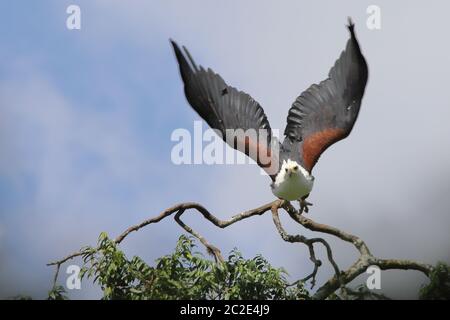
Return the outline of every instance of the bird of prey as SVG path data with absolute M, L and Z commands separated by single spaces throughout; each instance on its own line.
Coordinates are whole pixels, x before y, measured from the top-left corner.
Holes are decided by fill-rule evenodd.
M 297 98 L 288 112 L 287 123 L 284 133 L 285 137 L 282 143 L 272 136 L 271 128 L 262 107 L 246 93 L 226 84 L 222 77 L 210 69 L 197 66 L 186 48 L 181 49 L 175 42 L 171 40 L 184 84 L 184 91 L 188 102 L 199 115 L 234 149 L 244 152 L 266 171 L 272 180 L 271 187 L 273 193 L 276 197 L 289 201 L 298 200 L 302 210 L 307 211 L 310 204 L 306 200 L 312 189 L 314 181 L 312 170 L 322 153 L 334 143 L 345 138 L 350 134 L 358 115 L 368 76 L 368 68 L 355 35 L 354 25 L 349 17 L 348 29 L 351 34 L 345 48 L 329 72 L 328 78 L 317 84 L 313 84 Z M 227 130 L 255 130 L 256 134 L 239 136 L 228 139 Z

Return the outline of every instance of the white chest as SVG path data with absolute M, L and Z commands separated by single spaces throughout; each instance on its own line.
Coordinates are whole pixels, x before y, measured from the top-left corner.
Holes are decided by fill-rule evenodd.
M 278 184 L 274 183 L 272 189 L 273 194 L 279 198 L 290 201 L 299 200 L 311 192 L 313 185 L 313 181 L 308 181 L 305 179 L 300 178 L 302 177 L 294 176 L 296 177 L 291 177 L 285 180 Z
M 272 186 L 272 190 L 273 194 L 279 198 L 290 201 L 299 200 L 310 193 L 313 187 L 314 179 L 307 171 L 296 163 L 288 160 L 288 162 L 284 163 Z

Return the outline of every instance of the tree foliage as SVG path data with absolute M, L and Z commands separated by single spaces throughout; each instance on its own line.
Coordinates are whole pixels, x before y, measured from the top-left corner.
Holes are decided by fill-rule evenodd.
M 450 300 L 450 266 L 449 266 L 442 262 L 439 262 L 434 268 L 430 276 L 430 283 L 422 288 L 421 287 L 420 294 L 420 299 L 433 300 Z
M 102 233 L 99 238 L 97 247 L 86 247 L 82 249 L 83 266 L 80 275 L 81 279 L 90 279 L 101 287 L 103 294 L 103 299 L 128 299 L 132 300 L 153 299 L 196 299 L 275 299 L 279 300 L 310 299 L 311 297 L 303 282 L 299 281 L 293 284 L 289 284 L 286 271 L 282 268 L 275 268 L 265 259 L 260 254 L 251 259 L 245 259 L 236 248 L 231 251 L 224 263 L 218 263 L 203 256 L 197 249 L 194 238 L 181 235 L 173 252 L 157 259 L 154 266 L 149 265 L 139 257 L 135 256 L 130 259 L 118 247 L 117 243 L 109 238 L 106 233 Z M 439 263 L 434 267 L 430 277 L 430 283 L 420 289 L 420 299 L 450 299 L 450 267 L 444 263 Z M 328 299 L 372 300 L 389 299 L 385 295 L 368 290 L 365 286 L 361 285 L 353 289 L 347 287 L 331 295 Z M 69 299 L 63 286 L 55 285 L 48 295 L 48 300 L 64 300 Z M 18 296 L 14 299 L 31 299 L 27 296 Z
M 130 259 L 119 249 L 117 244 L 104 233 L 99 236 L 98 248 L 87 247 L 83 249 L 83 260 L 84 264 L 79 277 L 91 279 L 100 286 L 103 292 L 103 299 L 261 299 L 309 299 L 309 294 L 301 281 L 292 286 L 288 284 L 286 271 L 281 268 L 274 268 L 260 254 L 251 259 L 245 259 L 237 249 L 232 250 L 224 263 L 219 264 L 210 259 L 204 257 L 200 252 L 196 251 L 196 245 L 193 238 L 182 235 L 179 239 L 173 253 L 157 259 L 154 266 L 149 265 L 139 257 L 135 256 Z M 50 291 L 50 299 L 64 299 L 65 295 L 59 286 Z
M 80 274 L 81 279 L 89 279 L 100 286 L 103 292 L 103 299 L 129 299 L 133 300 L 152 299 L 195 299 L 275 299 L 279 300 L 312 299 L 302 280 L 290 285 L 287 279 L 288 273 L 282 268 L 275 268 L 266 259 L 259 255 L 251 259 L 245 259 L 237 249 L 233 249 L 223 263 L 217 263 L 198 252 L 194 238 L 183 235 L 179 238 L 173 252 L 157 259 L 154 265 L 150 266 L 138 256 L 128 259 L 124 252 L 120 250 L 117 243 L 108 237 L 106 233 L 101 233 L 99 238 L 97 247 L 86 247 L 82 249 L 83 264 Z M 430 283 L 420 289 L 420 299 L 450 299 L 450 267 L 444 263 L 439 263 L 434 267 L 430 277 Z M 330 295 L 327 299 L 373 300 L 390 299 L 384 295 L 367 289 L 363 284 L 353 289 L 346 287 Z M 48 295 L 48 300 L 63 300 L 68 299 L 64 286 L 55 285 Z M 31 299 L 27 296 L 18 296 L 13 299 Z

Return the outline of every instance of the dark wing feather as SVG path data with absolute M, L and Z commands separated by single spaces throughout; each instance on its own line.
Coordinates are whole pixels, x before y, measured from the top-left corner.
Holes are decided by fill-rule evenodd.
M 271 128 L 263 109 L 250 95 L 226 84 L 224 80 L 210 69 L 205 70 L 202 66 L 198 68 L 187 50 L 183 46 L 184 54 L 175 42 L 171 41 L 179 66 L 182 79 L 184 83 L 184 89 L 187 100 L 193 108 L 222 138 L 228 144 L 235 149 L 243 152 L 264 168 L 273 180 L 278 168 L 278 156 L 271 146 L 272 140 Z M 236 136 L 228 135 L 231 139 L 227 139 L 227 131 L 236 132 Z M 238 129 L 248 133 L 253 130 L 252 134 L 239 134 Z
M 354 32 L 354 25 L 350 19 L 348 27 L 351 36 L 347 43 L 346 47 L 330 71 L 327 79 L 318 84 L 314 84 L 299 96 L 293 104 L 289 112 L 287 120 L 287 126 L 284 133 L 286 137 L 283 146 L 285 154 L 298 159 L 305 168 L 310 172 L 323 152 L 332 144 L 348 136 L 353 127 L 358 115 L 368 76 L 367 64 L 362 54 Z

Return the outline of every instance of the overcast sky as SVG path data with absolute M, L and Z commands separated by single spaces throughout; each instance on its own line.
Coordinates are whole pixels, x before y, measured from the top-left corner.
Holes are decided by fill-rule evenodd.
M 433 264 L 440 260 L 450 262 L 450 198 L 447 194 L 450 186 L 450 91 L 447 86 L 450 67 L 450 47 L 447 34 L 449 5 L 444 1 L 423 2 L 397 1 L 199 1 L 22 1 L 1 1 L 0 8 L 0 186 L 0 297 L 26 294 L 42 299 L 50 288 L 54 270 L 44 264 L 89 244 L 94 245 L 101 230 L 115 236 L 131 225 L 157 214 L 171 205 L 185 201 L 197 201 L 223 219 L 273 200 L 268 177 L 260 175 L 256 165 L 174 165 L 169 158 L 174 142 L 169 139 L 174 129 L 183 128 L 193 131 L 194 121 L 199 119 L 186 102 L 176 63 L 167 39 L 172 38 L 188 47 L 197 62 L 218 72 L 228 83 L 251 94 L 263 107 L 274 129 L 283 130 L 288 110 L 295 98 L 311 84 L 323 80 L 344 47 L 349 35 L 345 27 L 348 15 L 355 21 L 358 39 L 369 66 L 369 79 L 358 120 L 350 136 L 327 150 L 315 168 L 315 186 L 309 200 L 314 203 L 309 215 L 317 221 L 333 225 L 362 237 L 376 256 L 413 259 Z M 283 243 L 275 229 L 269 215 L 250 219 L 219 231 L 193 213 L 184 220 L 223 250 L 224 255 L 236 246 L 249 258 L 261 252 L 273 265 L 286 267 L 293 280 L 304 276 L 312 270 L 306 246 Z M 171 251 L 182 230 L 171 218 L 127 237 L 122 247 L 129 256 L 140 255 L 149 262 Z M 387 271 L 382 273 L 382 291 L 395 298 L 413 298 L 426 277 L 413 271 Z M 342 269 L 350 265 L 357 256 L 353 247 L 327 236 Z M 81 30 L 68 30 L 66 9 L 72 3 L 81 7 Z M 373 3 L 381 8 L 381 30 L 368 30 L 366 8 Z M 70 292 L 71 298 L 99 298 L 99 289 L 83 283 L 82 289 Z M 288 232 L 312 235 L 283 217 Z M 322 283 L 334 273 L 326 264 L 319 272 L 318 284 Z M 59 280 L 64 285 L 64 267 Z M 366 281 L 363 274 L 356 283 Z

